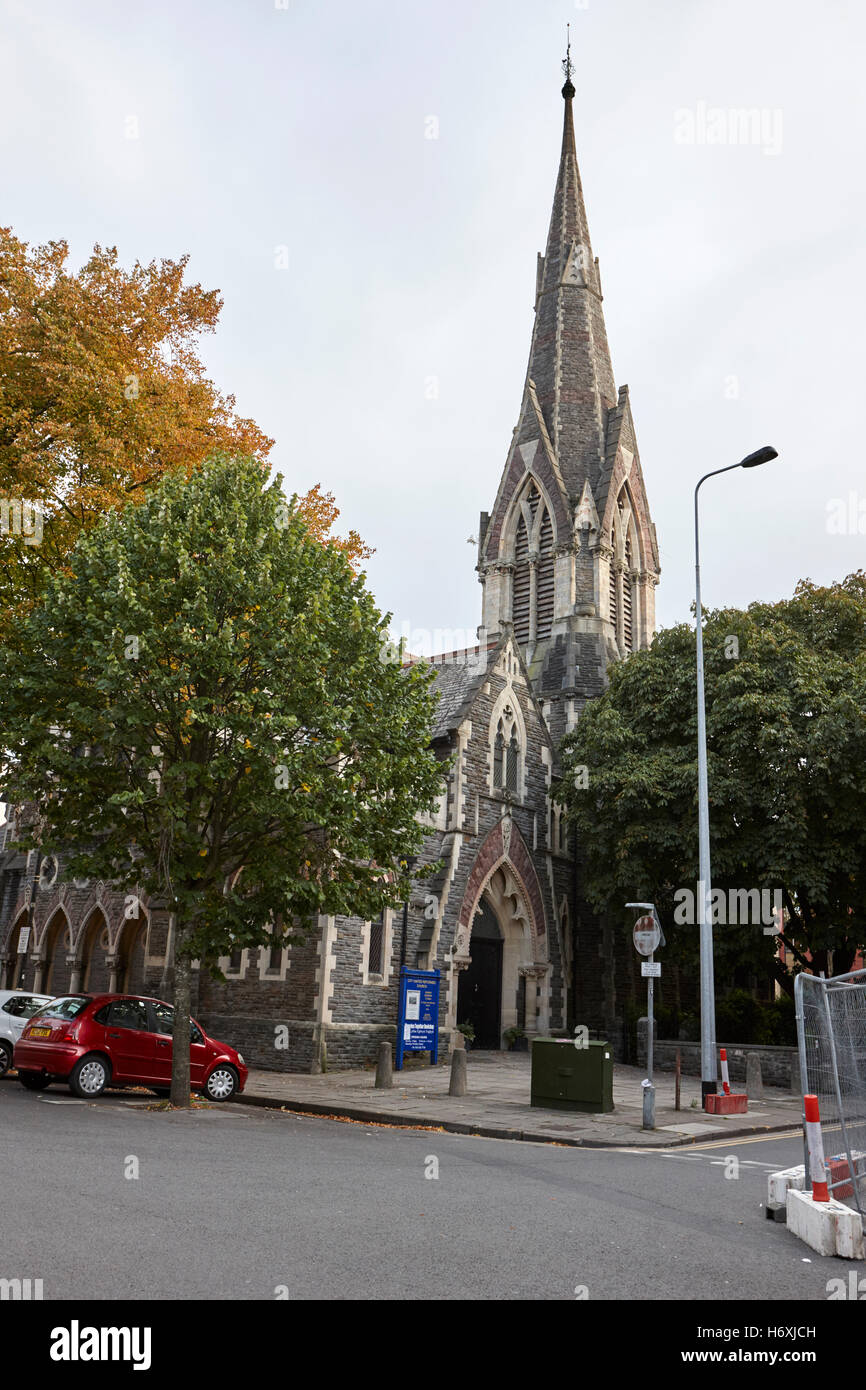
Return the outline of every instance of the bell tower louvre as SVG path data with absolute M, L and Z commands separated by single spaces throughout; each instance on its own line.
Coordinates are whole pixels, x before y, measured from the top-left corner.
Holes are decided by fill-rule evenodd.
M 561 153 L 545 253 L 538 256 L 533 333 L 520 409 L 493 510 L 480 516 L 478 573 L 483 587 L 482 627 L 492 641 L 510 624 L 522 651 L 537 698 L 541 699 L 555 743 L 572 727 L 587 700 L 603 692 L 608 664 L 650 644 L 655 628 L 655 590 L 660 570 L 655 530 L 650 515 L 626 385 L 616 388 L 603 313 L 599 261 L 593 254 L 575 146 L 573 104 L 575 93 L 570 47 L 566 57 Z

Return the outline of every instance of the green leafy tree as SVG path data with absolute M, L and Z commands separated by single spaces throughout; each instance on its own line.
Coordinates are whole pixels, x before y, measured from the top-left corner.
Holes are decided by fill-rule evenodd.
M 64 853 L 69 876 L 97 876 L 165 903 L 172 914 L 175 1018 L 172 1101 L 188 1104 L 190 965 L 197 957 L 210 964 L 233 948 L 267 943 L 272 923 L 309 923 L 316 913 L 374 916 L 409 890 L 403 862 L 421 843 L 418 815 L 434 807 L 442 772 L 428 745 L 433 703 L 429 668 L 383 661 L 388 626 L 343 548 L 320 544 L 297 509 L 286 502 L 278 479 L 266 486 L 257 460 L 218 455 L 193 475 L 168 474 L 138 506 L 114 513 L 79 538 L 66 569 L 48 578 L 45 600 L 23 618 L 22 641 L 0 654 L 0 721 L 8 754 L 4 784 L 12 801 L 40 803 L 26 842 Z
M 866 575 L 862 571 L 826 588 L 802 581 L 791 600 L 709 613 L 704 627 L 712 879 L 714 889 L 782 889 L 786 919 L 782 939 L 799 967 L 826 970 L 831 949 L 833 973 L 847 971 L 866 941 L 866 616 Z M 588 899 L 599 912 L 620 913 L 625 900 L 655 900 L 668 924 L 674 924 L 677 889 L 696 888 L 698 865 L 696 676 L 694 629 L 681 625 L 660 633 L 649 650 L 639 652 L 612 670 L 608 691 L 589 706 L 564 746 L 562 795 L 579 836 Z M 776 939 L 755 926 L 719 926 L 715 933 L 719 982 L 738 964 L 773 973 L 790 993 L 793 979 L 775 955 Z M 666 932 L 673 959 L 687 966 L 697 961 L 697 928 L 675 925 Z

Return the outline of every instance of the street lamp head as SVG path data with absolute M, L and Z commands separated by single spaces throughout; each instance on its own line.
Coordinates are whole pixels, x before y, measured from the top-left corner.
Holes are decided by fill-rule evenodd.
M 764 464 L 779 456 L 777 450 L 771 446 L 765 446 L 744 458 L 741 462 L 740 466 L 744 468 L 752 468 Z

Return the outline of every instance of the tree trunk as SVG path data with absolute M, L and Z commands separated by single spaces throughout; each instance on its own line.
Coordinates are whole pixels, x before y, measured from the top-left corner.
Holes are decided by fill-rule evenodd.
M 188 1108 L 190 1103 L 190 987 L 191 965 L 189 957 L 186 953 L 182 932 L 178 932 L 175 939 L 174 982 L 174 1020 L 172 1070 L 170 1099 L 173 1106 Z
M 780 986 L 784 994 L 793 999 L 794 997 L 794 977 L 786 966 L 779 960 L 778 956 L 774 956 L 771 965 L 772 974 L 775 980 Z

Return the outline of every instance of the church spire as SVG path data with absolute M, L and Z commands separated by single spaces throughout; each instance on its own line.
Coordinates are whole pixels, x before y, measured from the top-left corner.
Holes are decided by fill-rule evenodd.
M 563 126 L 559 166 L 544 256 L 539 255 L 532 341 L 520 409 L 492 512 L 482 514 L 477 568 L 484 587 L 482 628 L 496 635 L 509 623 L 524 657 L 534 692 L 547 703 L 548 724 L 555 739 L 571 727 L 586 701 L 602 692 L 609 662 L 648 645 L 654 632 L 654 589 L 659 573 L 658 550 L 646 495 L 627 387 L 616 389 L 605 329 L 598 264 L 593 256 L 575 146 L 573 111 L 575 87 L 570 37 L 563 66 Z
M 534 326 L 528 371 L 568 492 L 579 496 L 585 478 L 594 489 L 603 466 L 608 412 L 616 403 L 617 397 L 602 310 L 600 276 L 592 249 L 576 153 L 572 105 L 575 92 L 569 35 L 567 53 L 562 65 L 565 74 L 563 128 L 559 167 L 545 253 L 539 260 Z

